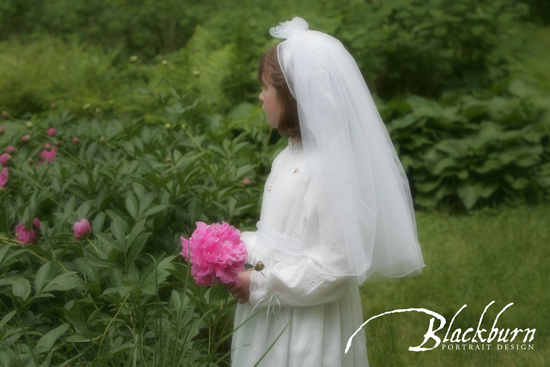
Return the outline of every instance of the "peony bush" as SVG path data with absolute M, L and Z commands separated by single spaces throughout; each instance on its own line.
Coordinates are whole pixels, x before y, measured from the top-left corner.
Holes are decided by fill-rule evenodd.
M 197 222 L 211 223 L 225 221 L 217 237 L 239 242 L 239 230 L 228 231 L 229 227 L 252 231 L 259 215 L 260 188 L 252 184 L 264 180 L 274 156 L 284 144 L 265 144 L 271 137 L 268 125 L 252 124 L 235 127 L 234 122 L 218 115 L 210 104 L 199 101 L 184 102 L 176 89 L 159 98 L 155 92 L 148 95 L 152 103 L 162 103 L 157 111 L 146 119 L 107 114 L 78 117 L 70 112 L 52 108 L 43 115 L 17 116 L 6 114 L 0 139 L 1 164 L 0 187 L 0 295 L 10 306 L 0 309 L 0 319 L 11 333 L 0 333 L 2 359 L 20 364 L 30 356 L 40 364 L 47 360 L 52 365 L 125 365 L 132 362 L 169 366 L 183 363 L 221 365 L 228 359 L 234 302 L 224 286 L 202 287 L 190 279 L 197 272 L 179 254 L 182 250 L 182 237 L 189 238 Z M 215 278 L 228 282 L 244 265 L 242 245 L 229 255 L 235 261 L 222 272 L 215 272 Z M 214 276 L 199 284 L 209 284 Z M 26 325 L 33 325 L 31 334 Z

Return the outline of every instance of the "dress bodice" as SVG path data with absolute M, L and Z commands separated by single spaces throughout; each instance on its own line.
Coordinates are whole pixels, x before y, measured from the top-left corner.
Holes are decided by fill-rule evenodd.
M 306 208 L 306 203 L 308 188 L 310 180 L 309 172 L 307 168 L 305 156 L 302 143 L 293 143 L 289 138 L 288 145 L 275 159 L 273 163 L 271 172 L 266 182 L 263 195 L 260 222 L 265 226 L 293 238 L 300 240 L 302 239 L 304 226 L 307 219 Z

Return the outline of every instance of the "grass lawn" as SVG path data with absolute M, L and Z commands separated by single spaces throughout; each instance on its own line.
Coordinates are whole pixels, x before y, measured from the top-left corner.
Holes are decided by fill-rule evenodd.
M 419 237 L 426 265 L 421 276 L 388 283 L 365 283 L 361 288 L 364 319 L 395 309 L 423 308 L 436 312 L 445 317 L 447 324 L 435 334 L 443 340 L 453 316 L 463 305 L 467 305 L 455 319 L 448 337 L 458 328 L 475 330 L 466 337 L 474 335 L 481 315 L 490 302 L 496 301 L 487 311 L 480 326 L 489 331 L 482 336 L 487 337 L 497 316 L 507 304 L 513 303 L 499 318 L 496 327 L 500 329 L 536 329 L 533 341 L 524 344 L 533 346 L 533 350 L 504 350 L 506 344 L 523 344 L 524 332 L 519 334 L 513 343 L 492 342 L 489 350 L 468 350 L 469 345 L 487 348 L 487 343 L 460 343 L 461 350 L 443 350 L 442 346 L 456 343 L 442 343 L 435 349 L 423 352 L 411 352 L 407 348 L 421 345 L 432 317 L 424 313 L 412 312 L 387 315 L 370 322 L 366 325 L 369 360 L 372 367 L 385 366 L 544 366 L 550 358 L 549 342 L 550 338 L 550 293 L 548 289 L 550 274 L 550 204 L 476 212 L 469 216 L 452 216 L 439 212 L 417 212 L 417 222 Z M 436 344 L 431 340 L 422 347 L 429 348 Z M 498 344 L 502 344 L 503 350 L 497 350 Z M 435 328 L 440 322 L 435 320 Z M 467 350 L 462 350 L 464 344 Z

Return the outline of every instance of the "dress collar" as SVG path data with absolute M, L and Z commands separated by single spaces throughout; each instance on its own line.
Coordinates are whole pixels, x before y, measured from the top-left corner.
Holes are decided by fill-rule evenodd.
M 289 150 L 293 152 L 302 151 L 303 149 L 303 143 L 301 142 L 297 143 L 293 143 L 290 137 L 288 139 L 288 146 Z

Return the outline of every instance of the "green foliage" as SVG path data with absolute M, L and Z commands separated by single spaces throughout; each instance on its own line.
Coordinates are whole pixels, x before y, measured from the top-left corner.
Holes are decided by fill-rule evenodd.
M 463 94 L 449 95 L 439 101 L 428 100 L 418 97 L 410 97 L 404 100 L 392 100 L 381 108 L 381 113 L 390 121 L 388 128 L 405 169 L 413 183 L 416 192 L 415 203 L 422 207 L 433 207 L 443 202 L 455 206 L 460 203 L 468 210 L 485 205 L 491 205 L 508 200 L 522 199 L 536 201 L 548 198 L 550 191 L 550 116 L 547 111 L 548 99 L 537 97 L 536 91 L 517 80 L 504 90 L 487 91 L 473 95 Z
M 134 80 L 140 77 L 132 70 L 133 66 L 128 63 L 117 70 L 112 64 L 118 53 L 114 51 L 104 54 L 97 48 L 85 48 L 75 43 L 67 44 L 55 39 L 42 39 L 30 44 L 23 44 L 19 42 L 8 42 L 0 43 L 0 106 L 15 116 L 21 116 L 26 113 L 40 113 L 49 110 L 52 102 L 59 108 L 66 108 L 83 113 L 101 113 L 97 109 L 109 111 L 116 107 L 121 112 L 130 113 L 136 109 L 130 105 L 143 101 L 137 93 L 132 93 Z M 109 103 L 110 99 L 117 104 Z
M 152 0 L 129 1 L 117 0 L 58 1 L 54 0 L 39 1 L 31 0 L 5 0 L 0 3 L 0 39 L 7 39 L 13 36 L 25 37 L 30 35 L 45 34 L 65 39 L 73 37 L 86 44 L 100 44 L 107 47 L 118 47 L 122 44 L 126 54 L 138 53 L 145 56 L 152 57 L 160 53 L 172 52 L 182 47 L 192 34 L 197 20 L 193 10 L 198 1 Z
M 259 217 L 260 186 L 280 145 L 268 144 L 273 132 L 268 124 L 259 125 L 255 117 L 263 112 L 257 107 L 244 105 L 229 118 L 216 114 L 209 105 L 197 100 L 188 106 L 171 79 L 165 79 L 160 94 L 146 88 L 142 90 L 145 103 L 157 105 L 148 116 L 133 120 L 72 115 L 69 111 L 49 113 L 46 117 L 33 117 L 33 127 L 26 129 L 24 121 L 12 117 L 3 123 L 6 132 L 0 139 L 1 147 L 12 145 L 18 149 L 9 165 L 9 181 L 0 197 L 2 208 L 0 212 L 0 288 L 1 298 L 0 319 L 4 324 L 0 337 L 3 342 L 0 352 L 15 365 L 36 364 L 69 365 L 79 362 L 117 366 L 133 363 L 145 365 L 205 365 L 223 365 L 228 359 L 234 302 L 224 287 L 198 287 L 188 280 L 188 268 L 176 255 L 181 247 L 180 236 L 189 237 L 197 221 L 214 222 L 226 221 L 242 230 L 253 229 Z M 33 217 L 41 221 L 38 244 L 20 247 L 14 237 L 15 227 L 20 221 L 31 229 Z M 73 223 L 87 217 L 92 227 L 92 237 L 78 242 L 72 234 Z M 45 143 L 59 147 L 52 162 L 36 163 Z M 21 143 L 21 136 L 27 133 L 33 138 L 26 144 Z M 56 137 L 46 135 L 48 128 L 56 128 Z M 251 179 L 251 184 L 243 186 L 243 178 Z
M 336 36 L 350 47 L 365 75 L 369 76 L 378 94 L 385 99 L 400 94 L 415 94 L 430 97 L 440 95 L 442 89 L 487 86 L 496 77 L 502 77 L 506 71 L 506 61 L 502 55 L 493 52 L 499 44 L 510 42 L 519 17 L 527 13 L 527 6 L 505 0 L 490 1 L 464 0 L 459 1 L 445 0 L 413 1 L 405 0 L 355 2 L 346 8 Z M 522 50 L 521 44 L 511 44 L 513 53 Z

